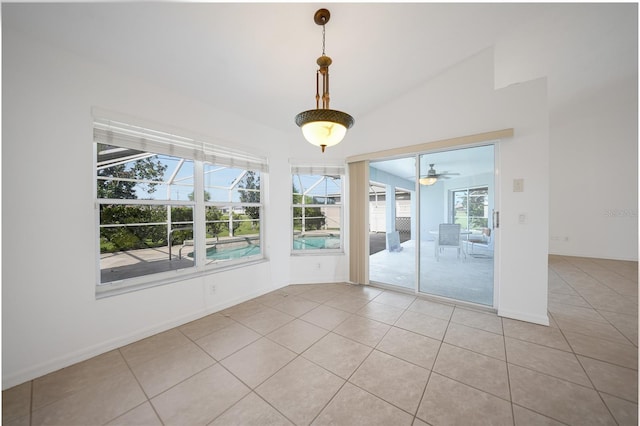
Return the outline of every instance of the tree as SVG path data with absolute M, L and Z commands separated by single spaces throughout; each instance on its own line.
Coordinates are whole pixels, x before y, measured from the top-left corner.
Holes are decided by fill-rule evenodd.
M 132 162 L 110 166 L 98 170 L 97 175 L 108 179 L 97 179 L 97 192 L 98 198 L 107 199 L 138 199 L 137 189 L 147 194 L 155 192 L 157 185 L 162 183 L 167 166 L 157 159 L 157 155 L 136 160 Z M 138 226 L 102 227 L 100 231 L 102 251 L 113 251 L 152 247 L 166 244 L 167 237 L 166 227 L 157 225 L 142 225 Z M 101 206 L 101 224 L 139 224 L 163 222 L 167 218 L 166 208 L 162 206 L 151 206 L 114 204 Z M 113 147 L 99 143 L 98 150 L 103 151 Z
M 238 185 L 240 189 L 240 201 L 244 203 L 260 203 L 260 176 L 256 176 L 256 172 L 252 171 L 248 171 Z M 254 220 L 260 218 L 260 207 L 257 206 L 253 207 L 244 207 L 245 214 Z M 255 227 L 255 222 L 252 222 L 252 227 Z
M 221 220 L 222 218 L 222 212 L 218 208 L 211 206 L 206 208 L 205 216 L 206 220 L 207 235 L 212 235 L 210 236 L 216 237 L 220 234 L 222 226 Z
M 241 216 L 233 213 L 233 211 L 229 212 L 229 217 L 232 225 L 232 229 L 231 236 L 233 236 L 237 235 L 237 231 L 241 224 L 240 220 Z
M 137 199 L 136 190 L 136 185 L 149 194 L 155 192 L 157 186 L 162 182 L 167 166 L 157 159 L 157 155 L 137 160 L 132 163 L 119 164 L 99 169 L 97 173 L 98 177 L 103 177 L 114 178 L 105 180 L 101 179 L 97 179 L 97 192 L 98 198 L 129 199 Z M 98 150 L 101 151 L 110 148 L 108 145 L 98 144 Z M 158 183 L 153 182 L 149 183 L 148 181 L 157 181 Z
M 205 202 L 210 201 L 211 196 L 209 192 L 205 190 L 204 195 L 204 200 Z M 194 201 L 194 194 L 192 191 L 189 195 L 188 193 L 188 198 L 190 201 Z
M 319 207 L 294 207 L 293 209 L 294 227 L 296 227 L 296 221 L 299 221 L 300 225 L 298 225 L 303 232 L 311 230 L 319 230 L 325 225 L 326 219 L 325 215 Z M 302 202 L 304 198 L 304 205 L 314 204 L 315 200 L 309 196 L 303 196 L 293 184 L 293 202 L 294 206 L 303 204 Z M 304 230 L 302 227 L 302 219 L 304 216 Z

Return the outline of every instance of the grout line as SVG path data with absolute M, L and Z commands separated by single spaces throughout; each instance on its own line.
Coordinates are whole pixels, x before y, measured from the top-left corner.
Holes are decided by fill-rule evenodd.
M 416 416 L 418 413 L 426 394 L 426 391 L 429 385 L 429 383 L 434 372 L 434 369 L 447 332 L 453 316 L 453 312 L 454 312 L 456 308 L 455 305 L 442 337 L 439 341 L 439 345 L 435 355 L 433 364 L 429 372 L 425 386 L 422 393 L 418 407 L 414 416 L 414 423 L 416 418 L 427 421 L 423 419 Z
M 536 410 L 517 403 L 512 403 L 512 406 L 517 406 L 524 409 L 535 413 L 546 418 L 558 423 L 560 423 L 564 425 L 569 425 L 569 424 L 555 418 L 551 417 L 548 415 L 541 412 L 536 411 Z M 515 421 L 515 415 L 514 417 L 514 423 Z
M 29 426 L 33 426 L 33 410 L 34 390 L 34 381 L 36 380 L 31 380 L 30 383 L 30 393 L 29 414 Z
M 606 322 L 606 323 L 614 328 L 619 333 L 630 343 L 637 348 L 638 347 L 607 318 L 604 315 L 600 314 L 600 310 L 596 308 L 582 295 L 580 291 L 575 288 L 563 277 L 550 265 L 549 268 L 553 270 L 560 279 L 583 299 L 588 304 L 590 308 L 597 312 Z M 590 276 L 577 266 L 574 265 L 567 261 L 569 264 L 577 269 L 582 273 L 588 276 Z M 568 344 L 569 342 L 557 321 L 555 321 L 562 333 Z M 573 331 L 575 333 L 585 335 L 591 337 L 595 337 L 581 333 Z M 548 311 L 548 315 L 552 315 L 552 312 Z M 599 280 L 595 280 L 600 284 L 601 284 Z M 611 311 L 604 310 L 604 311 L 611 312 Z
M 504 356 L 505 366 L 507 377 L 507 381 L 509 393 L 509 398 L 512 416 L 512 421 L 514 426 L 515 426 L 515 412 L 514 407 L 513 396 L 511 386 L 511 381 L 509 369 L 509 365 L 507 352 L 507 348 L 506 337 L 504 329 L 504 320 L 501 318 L 502 335 L 503 339 Z
M 440 339 L 435 338 L 418 333 L 412 330 L 408 330 L 395 325 L 399 320 L 409 309 L 414 302 L 421 299 L 417 298 L 408 307 L 404 308 L 394 307 L 402 310 L 402 312 L 392 325 L 360 314 L 346 311 L 338 308 L 334 308 L 326 304 L 328 302 L 333 299 L 352 294 L 345 292 L 340 293 L 336 291 L 336 297 L 323 302 L 319 302 L 299 296 L 303 293 L 294 295 L 318 304 L 319 305 L 297 317 L 292 315 L 293 319 L 280 326 L 266 334 L 258 333 L 259 337 L 238 349 L 231 354 L 227 355 L 224 359 L 229 357 L 241 350 L 263 338 L 280 346 L 295 354 L 293 358 L 264 380 L 254 387 L 249 386 L 229 370 L 219 361 L 212 356 L 193 339 L 190 338 L 180 329 L 181 325 L 173 328 L 191 343 L 207 354 L 215 363 L 195 373 L 164 390 L 154 397 L 160 395 L 209 368 L 213 367 L 216 363 L 248 388 L 251 391 L 241 398 L 213 419 L 211 421 L 228 411 L 232 407 L 236 405 L 250 394 L 253 393 L 263 400 L 279 413 L 289 420 L 291 420 L 258 394 L 255 390 L 257 388 L 299 358 L 310 362 L 344 381 L 343 383 L 324 406 L 320 410 L 314 418 L 314 421 L 336 397 L 345 386 L 347 382 L 379 399 L 388 403 L 408 414 L 407 411 L 386 400 L 379 396 L 372 393 L 349 381 L 354 375 L 370 357 L 373 351 L 377 350 L 388 355 L 412 365 L 415 365 L 421 368 L 425 367 L 412 363 L 392 354 L 389 354 L 377 348 L 389 333 L 392 327 L 414 333 L 426 338 L 439 341 L 438 348 L 432 365 L 427 376 L 427 380 L 421 395 L 416 411 L 413 415 L 413 422 L 417 419 L 417 413 L 426 394 L 426 391 L 432 376 L 435 373 L 469 387 L 496 397 L 500 399 L 505 399 L 486 391 L 449 377 L 441 373 L 433 371 L 440 355 L 443 344 L 451 323 L 459 324 L 452 320 L 454 314 L 457 309 L 466 309 L 466 307 L 461 307 L 454 304 L 452 312 L 448 320 L 422 313 L 423 312 L 411 311 L 413 312 L 441 320 L 442 321 L 448 321 L 443 334 Z M 306 322 L 322 329 L 327 332 L 323 336 L 316 340 L 303 351 L 299 353 L 293 351 L 267 337 L 268 334 L 285 326 L 298 319 L 320 306 L 325 306 L 333 308 L 349 314 L 350 315 L 337 325 L 331 331 L 307 321 Z M 331 333 L 366 347 L 370 349 L 367 354 L 355 369 L 354 369 L 346 380 L 311 360 L 303 356 L 303 353 L 318 342 L 330 334 Z M 340 334 L 333 331 L 345 322 L 354 317 L 362 318 L 379 323 L 388 327 L 382 336 L 373 347 L 366 345 L 351 338 Z M 558 326 L 558 329 L 568 345 L 572 354 L 573 354 L 592 385 L 592 388 L 546 373 L 527 367 L 515 364 L 511 364 L 555 379 L 560 380 L 595 391 L 613 419 L 617 422 L 610 408 L 604 401 L 602 394 L 610 395 L 608 392 L 601 392 L 596 388 L 587 372 L 570 342 L 566 337 L 565 331 L 557 322 L 551 312 L 547 312 Z M 552 418 L 551 417 L 514 403 L 511 388 L 511 382 L 509 372 L 509 362 L 507 355 L 506 338 L 511 336 L 506 336 L 504 330 L 504 320 L 499 317 L 502 330 L 502 338 L 504 346 L 505 356 L 504 362 L 507 369 L 507 375 L 509 390 L 509 397 L 511 405 L 512 419 L 515 423 L 515 416 L 514 405 L 519 406 L 548 418 Z M 117 349 L 120 356 L 124 361 L 129 371 L 133 376 L 146 398 L 146 401 L 140 404 L 124 413 L 118 414 L 117 418 L 139 407 L 146 402 L 150 404 L 158 419 L 164 424 L 161 418 L 150 399 L 149 395 L 147 394 L 121 350 L 124 346 Z M 581 293 L 570 284 L 556 271 L 552 265 L 548 267 L 570 288 L 586 301 L 592 309 L 599 313 L 599 309 L 593 307 L 590 302 L 583 297 Z M 35 388 L 34 384 L 34 380 L 31 380 L 30 392 L 29 415 L 29 424 L 33 424 L 33 409 Z M 594 279 L 598 284 L 608 288 L 608 286 L 579 267 L 568 261 L 563 261 L 572 268 Z M 579 355 L 587 358 L 592 359 L 621 368 L 626 368 L 638 372 L 631 368 L 622 366 L 603 360 L 589 356 Z M 386 289 L 372 299 L 368 299 L 368 301 L 364 306 L 370 303 L 385 292 L 403 294 L 402 292 L 396 292 L 392 289 Z M 254 330 L 235 319 L 229 316 L 225 316 L 234 322 L 255 332 Z M 230 326 L 234 324 L 229 324 L 199 338 L 201 339 Z M 606 322 L 623 335 L 625 339 L 630 340 L 625 334 L 621 332 L 605 317 Z M 493 357 L 471 349 L 460 347 L 462 349 L 492 358 Z M 278 309 L 259 302 L 255 302 L 262 306 L 282 312 Z M 602 339 L 577 332 L 571 332 L 578 334 L 606 341 L 606 339 Z M 636 404 L 637 403 L 615 395 L 611 396 Z M 537 344 L 544 347 L 548 346 L 525 340 L 523 341 L 533 344 Z M 313 291 L 321 287 L 311 287 L 308 291 Z M 467 324 L 460 324 L 464 326 L 476 328 Z M 446 305 L 451 306 L 445 303 L 434 302 Z M 631 343 L 637 350 L 637 345 Z M 559 350 L 550 346 L 549 348 Z M 384 304 L 388 306 L 394 305 Z M 515 339 L 521 340 L 516 337 Z M 623 343 L 618 344 L 623 345 Z M 457 345 L 452 345 L 458 347 Z
M 149 404 L 156 416 L 160 421 L 164 425 L 165 424 L 161 417 L 157 411 L 154 405 L 151 401 L 151 399 L 137 377 L 130 364 L 122 352 L 120 347 L 117 350 L 120 356 L 125 363 L 130 372 L 133 377 L 146 398 L 145 402 Z M 111 421 L 129 412 L 145 403 L 141 403 L 127 412 L 119 414 L 118 416 L 109 420 Z M 174 387 L 175 385 L 160 393 L 161 394 Z

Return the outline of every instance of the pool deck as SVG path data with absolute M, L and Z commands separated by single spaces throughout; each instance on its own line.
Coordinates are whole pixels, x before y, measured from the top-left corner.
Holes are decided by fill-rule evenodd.
M 195 248 L 192 243 L 175 245 L 171 247 L 171 260 L 168 246 L 153 248 L 141 249 L 101 254 L 101 282 L 109 282 L 172 270 L 190 268 L 194 266 L 193 259 L 188 256 Z M 246 244 L 248 240 L 260 238 L 254 235 L 236 237 L 220 237 L 212 240 L 214 244 Z

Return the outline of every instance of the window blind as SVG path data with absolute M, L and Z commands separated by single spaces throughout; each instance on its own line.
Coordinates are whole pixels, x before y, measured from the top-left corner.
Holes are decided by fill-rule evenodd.
M 345 175 L 345 165 L 291 165 L 291 174 L 309 175 L 332 176 L 341 175 Z
M 107 119 L 95 118 L 93 136 L 94 142 L 154 153 L 195 160 L 203 161 L 235 168 L 268 172 L 268 160 L 264 157 L 260 157 L 250 153 L 217 145 L 204 141 L 197 140 Z
M 349 279 L 350 283 L 363 284 L 369 284 L 369 236 L 368 232 L 369 226 L 369 193 L 368 189 L 369 183 L 369 161 L 361 161 L 349 163 Z

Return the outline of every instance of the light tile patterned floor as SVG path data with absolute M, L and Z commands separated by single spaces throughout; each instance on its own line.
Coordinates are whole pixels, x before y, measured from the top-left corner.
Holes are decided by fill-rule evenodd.
M 628 262 L 551 256 L 549 274 L 550 328 L 370 287 L 330 284 L 290 286 L 2 392 L 4 425 L 292 425 L 544 425 L 638 425 L 638 278 L 637 262 Z

